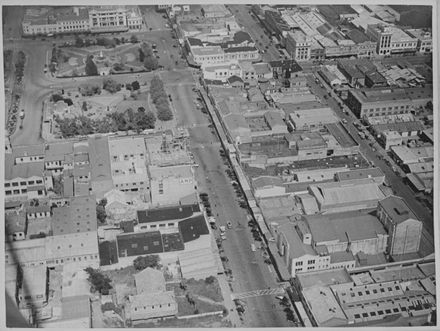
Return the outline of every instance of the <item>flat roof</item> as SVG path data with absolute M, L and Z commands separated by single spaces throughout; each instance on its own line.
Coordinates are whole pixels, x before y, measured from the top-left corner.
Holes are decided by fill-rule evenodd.
M 395 196 L 390 196 L 380 201 L 379 200 L 379 204 L 386 212 L 395 223 L 398 224 L 405 221 L 410 218 L 415 220 L 419 220 L 417 218 L 403 198 Z
M 322 287 L 330 285 L 339 284 L 351 283 L 352 281 L 350 275 L 346 269 L 336 269 L 332 270 L 328 270 L 318 271 L 309 272 L 301 274 L 301 273 L 296 276 L 298 281 L 300 282 L 301 288 L 305 289 L 309 288 L 318 287 Z
M 96 231 L 97 227 L 96 216 L 96 205 L 94 196 L 79 196 L 70 198 L 70 205 L 54 208 L 52 209 L 53 215 L 51 220 L 52 222 L 52 230 L 54 236 L 64 234 L 83 232 Z
M 315 320 L 319 326 L 326 327 L 345 325 L 348 321 L 344 313 L 334 295 L 331 289 L 323 286 L 324 287 L 314 287 L 303 289 L 302 293 L 307 303 L 310 308 Z
M 137 215 L 139 223 L 146 223 L 157 222 L 187 218 L 193 215 L 194 212 L 199 212 L 200 210 L 198 204 L 193 204 L 195 205 L 177 206 L 166 207 L 160 208 L 156 208 L 145 210 L 138 210 Z
M 100 136 L 98 137 L 89 137 L 88 140 L 89 149 L 88 154 L 89 152 L 90 163 L 92 167 L 91 172 L 91 181 L 111 181 L 112 179 L 111 175 L 110 156 L 109 151 L 108 138 L 104 136 Z
M 348 211 L 350 212 L 345 212 L 321 215 L 313 215 L 303 216 L 308 224 L 314 241 L 318 243 L 321 242 L 333 241 L 335 240 L 341 242 L 355 241 L 375 238 L 379 235 L 386 235 L 386 231 L 377 217 L 365 212 L 355 211 Z
M 385 176 L 381 169 L 376 167 L 372 168 L 360 169 L 353 169 L 345 171 L 341 171 L 336 173 L 336 176 L 339 181 L 358 179 L 369 178 L 373 177 L 372 178 Z
M 285 223 L 280 226 L 278 231 L 284 235 L 289 245 L 289 258 L 299 258 L 305 255 L 317 256 L 316 250 L 314 250 L 311 245 L 304 244 L 298 234 L 294 224 L 290 223 Z

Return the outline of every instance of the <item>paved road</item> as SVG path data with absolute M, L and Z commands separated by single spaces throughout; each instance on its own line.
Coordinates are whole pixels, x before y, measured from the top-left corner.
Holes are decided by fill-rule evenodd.
M 314 92 L 335 111 L 338 116 L 342 119 L 346 119 L 347 123 L 345 126 L 353 137 L 360 145 L 360 149 L 363 155 L 376 166 L 380 168 L 384 173 L 395 194 L 405 199 L 405 200 L 416 215 L 423 222 L 424 226 L 423 239 L 421 243 L 421 254 L 426 255 L 434 251 L 433 232 L 433 215 L 431 211 L 415 199 L 415 194 L 410 187 L 403 182 L 403 174 L 401 170 L 398 176 L 384 160 L 384 157 L 392 162 L 390 158 L 378 143 L 374 143 L 370 146 L 369 141 L 359 137 L 357 128 L 353 124 L 354 121 L 358 121 L 354 115 L 349 111 L 346 115 L 340 106 L 342 102 L 336 94 L 332 92 L 330 88 L 318 74 L 320 84 L 315 82 L 314 78 L 311 74 L 308 78 L 308 82 Z M 328 95 L 329 91 L 332 96 L 324 100 L 324 95 Z M 342 105 L 344 109 L 348 110 L 348 106 Z M 322 89 L 320 83 L 324 86 Z M 373 148 L 377 150 L 375 152 Z
M 228 5 L 228 7 L 236 19 L 239 24 L 244 27 L 245 31 L 249 33 L 255 42 L 257 48 L 261 51 L 266 51 L 262 56 L 263 60 L 267 62 L 275 60 L 279 60 L 281 57 L 279 52 L 271 41 L 270 37 L 266 33 L 258 21 L 258 19 L 253 17 L 253 15 L 249 14 L 250 8 L 242 5 Z M 266 45 L 268 47 L 266 50 Z
M 189 129 L 191 140 L 191 147 L 195 160 L 199 165 L 196 172 L 196 176 L 200 190 L 209 194 L 212 210 L 219 225 L 226 225 L 226 221 L 231 221 L 234 227 L 226 232 L 227 239 L 223 242 L 222 247 L 229 260 L 226 267 L 232 270 L 233 279 L 232 286 L 234 292 L 239 293 L 259 290 L 274 289 L 272 295 L 268 295 L 248 298 L 244 300 L 247 306 L 243 324 L 248 327 L 293 326 L 286 319 L 284 311 L 271 308 L 279 301 L 274 297 L 280 293 L 279 287 L 275 280 L 275 272 L 264 263 L 261 250 L 252 253 L 251 246 L 254 241 L 247 223 L 247 212 L 239 207 L 237 198 L 230 180 L 225 174 L 226 166 L 219 153 L 220 143 L 212 128 L 208 127 L 210 123 L 208 116 L 195 108 L 194 101 L 197 95 L 193 92 L 191 86 L 184 84 L 169 90 L 177 111 L 177 123 Z M 256 243 L 256 247 L 260 247 L 260 243 Z

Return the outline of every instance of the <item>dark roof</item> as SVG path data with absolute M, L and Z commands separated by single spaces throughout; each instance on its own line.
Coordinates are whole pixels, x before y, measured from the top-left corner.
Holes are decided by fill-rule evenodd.
M 331 7 L 336 13 L 340 15 L 341 14 L 357 14 L 357 12 L 349 5 L 331 5 Z
M 117 235 L 118 257 L 124 257 L 142 255 L 161 253 L 163 252 L 163 248 L 162 237 L 159 231 L 155 231 L 151 232 L 143 232 Z
M 210 85 L 225 85 L 225 83 L 220 80 L 215 80 L 205 79 L 204 82 L 205 80 L 205 84 Z
M 245 41 L 248 41 L 252 42 L 252 39 L 250 35 L 246 32 L 242 31 L 239 31 L 235 33 L 233 39 L 234 43 L 239 44 Z
M 108 265 L 118 263 L 118 257 L 117 250 L 116 241 L 105 241 L 99 244 L 99 249 L 100 265 Z
M 126 233 L 134 232 L 134 221 L 132 220 L 129 220 L 125 221 L 121 221 L 120 224 L 120 228 Z
M 70 205 L 54 208 L 52 209 L 53 215 L 51 220 L 53 235 L 62 235 L 83 232 L 96 231 L 97 227 L 96 216 L 96 204 L 93 196 L 84 196 L 80 197 L 74 197 L 70 199 Z
M 232 47 L 224 49 L 224 52 L 226 53 L 241 52 L 252 51 L 256 51 L 258 50 L 254 47 L 245 46 L 243 47 Z
M 358 44 L 358 43 L 362 43 L 370 40 L 368 36 L 360 30 L 356 28 L 354 28 L 348 32 L 347 35 L 352 41 Z
M 187 39 L 189 44 L 192 46 L 203 46 L 203 44 L 201 40 L 197 38 L 188 37 Z
M 302 69 L 295 60 L 285 60 L 282 62 L 282 66 L 283 70 L 288 70 L 289 68 L 291 73 L 302 71 Z
M 170 233 L 168 234 L 163 234 L 162 237 L 164 252 L 177 251 L 184 250 L 184 245 L 182 235 L 179 233 Z
M 21 206 L 23 203 L 22 201 L 18 201 L 14 200 L 12 201 L 5 201 L 5 205 L 4 203 L 5 209 L 14 209 Z
M 194 212 L 201 211 L 197 203 L 192 205 L 187 205 L 168 207 L 137 211 L 137 215 L 139 223 L 147 223 L 163 221 L 174 220 L 186 218 L 192 216 Z
M 243 80 L 238 76 L 234 75 L 228 78 L 228 82 L 231 84 L 236 82 L 240 82 L 243 83 Z
M 179 222 L 178 226 L 183 238 L 183 240 L 185 243 L 199 238 L 201 234 L 202 235 L 209 234 L 209 230 L 203 215 L 199 215 L 192 218 L 186 219 L 180 222 Z
M 283 63 L 283 61 L 279 60 L 273 60 L 275 61 L 270 61 L 269 64 L 272 68 L 277 68 L 282 67 Z
M 383 75 L 376 71 L 368 73 L 366 73 L 366 77 L 372 81 L 372 82 L 377 84 L 382 83 L 387 83 L 387 81 L 385 77 Z
M 414 213 L 412 211 L 403 198 L 395 196 L 389 196 L 384 199 L 379 201 L 379 203 L 389 216 L 394 224 L 399 224 L 411 218 L 415 220 L 418 220 Z

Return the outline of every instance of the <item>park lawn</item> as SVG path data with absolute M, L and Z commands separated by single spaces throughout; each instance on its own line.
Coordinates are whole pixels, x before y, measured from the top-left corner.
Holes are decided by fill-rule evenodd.
M 175 318 L 171 319 L 166 319 L 162 321 L 138 324 L 133 327 L 138 328 L 200 328 L 228 328 L 232 327 L 231 322 L 227 319 L 225 319 L 221 316 L 216 315 L 214 316 L 207 316 L 188 319 L 179 319 Z
M 223 302 L 223 298 L 219 284 L 217 278 L 214 277 L 214 282 L 211 284 L 207 284 L 204 279 L 198 280 L 191 279 L 186 281 L 185 283 L 187 286 L 187 292 L 204 297 L 208 298 L 216 302 Z
M 123 283 L 128 285 L 130 287 L 134 287 L 135 285 L 135 281 L 134 274 L 137 273 L 137 272 L 133 266 L 129 266 L 118 270 L 113 270 L 103 271 L 102 273 L 110 278 L 113 284 L 119 283 Z
M 178 316 L 182 316 L 212 312 L 221 311 L 224 309 L 224 306 L 219 304 L 214 304 L 204 301 L 200 300 L 197 298 L 193 298 L 195 305 L 191 305 L 188 301 L 186 297 L 175 297 L 178 305 Z

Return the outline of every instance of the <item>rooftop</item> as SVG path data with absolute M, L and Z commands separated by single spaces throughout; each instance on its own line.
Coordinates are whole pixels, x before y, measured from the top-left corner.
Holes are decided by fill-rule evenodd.
M 198 239 L 201 235 L 205 235 L 209 234 L 209 231 L 204 215 L 199 215 L 180 221 L 178 224 L 179 230 L 182 235 L 183 241 L 186 243 Z
M 14 157 L 10 154 L 5 154 L 5 180 L 12 180 L 18 178 L 23 178 L 23 179 L 32 177 L 36 176 L 37 177 L 42 177 L 44 169 L 44 162 L 32 162 L 26 163 L 14 164 Z
M 70 198 L 70 205 L 61 207 L 53 208 L 52 226 L 53 234 L 54 236 L 73 233 L 83 232 L 96 231 L 97 227 L 96 216 L 96 206 L 94 196 L 79 196 Z
M 158 208 L 146 210 L 138 210 L 137 215 L 139 223 L 146 223 L 157 222 L 187 218 L 193 215 L 193 213 L 200 211 L 198 204 L 192 205 L 177 206 Z
M 47 279 L 47 269 L 45 265 L 40 265 L 36 266 L 28 266 L 22 267 L 22 275 L 23 279 L 22 284 L 26 285 L 21 287 L 22 292 L 22 296 L 25 297 L 28 295 L 34 296 L 42 293 L 46 293 Z
M 403 198 L 395 196 L 391 196 L 379 201 L 379 204 L 396 224 L 398 224 L 407 220 L 410 219 L 418 220 Z
M 322 215 L 315 215 L 303 216 L 310 228 L 314 241 L 318 244 L 322 242 L 333 241 L 346 242 L 350 240 L 355 241 L 375 238 L 379 235 L 386 235 L 386 232 L 382 224 L 377 217 L 367 213 L 361 213 L 358 211 L 349 211 L 351 212 L 346 212 Z
M 372 178 L 380 177 L 385 176 L 381 169 L 376 167 L 372 168 L 360 169 L 353 169 L 345 171 L 337 172 L 336 175 L 337 180 L 341 181 L 357 179 Z
M 91 181 L 111 181 L 111 174 L 110 159 L 108 141 L 108 137 L 89 137 L 88 139 L 90 163 L 92 167 L 91 172 Z
M 351 283 L 352 281 L 350 275 L 346 269 L 337 269 L 333 270 L 329 270 L 308 272 L 303 274 L 298 274 L 297 279 L 300 283 L 302 288 L 304 289 L 316 287 L 322 287 L 330 285 Z
M 302 291 L 304 297 L 313 314 L 314 318 L 319 326 L 326 327 L 346 325 L 348 321 L 343 311 L 339 305 L 337 301 L 330 288 L 326 287 L 313 287 L 311 288 L 307 288 Z
M 317 254 L 315 250 L 313 249 L 311 245 L 305 244 L 302 241 L 293 223 L 284 223 L 279 228 L 279 232 L 284 235 L 289 245 L 289 257 L 293 259 L 301 257 L 307 255 L 316 256 Z

